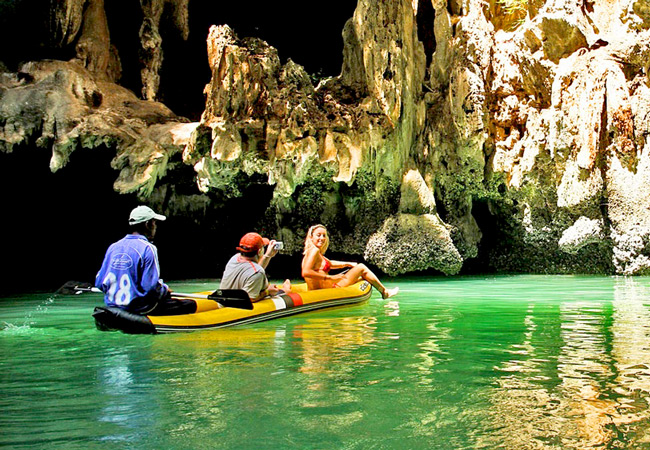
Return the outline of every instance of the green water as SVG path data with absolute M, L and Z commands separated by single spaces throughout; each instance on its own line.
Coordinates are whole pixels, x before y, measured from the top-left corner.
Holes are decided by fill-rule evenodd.
M 89 313 L 102 299 L 94 293 L 69 298 L 34 295 L 0 299 L 0 448 L 22 449 L 254 449 L 265 448 L 344 449 L 582 449 L 650 448 L 650 278 L 543 276 L 504 276 L 392 280 L 403 289 L 397 298 L 383 302 L 376 293 L 367 304 L 319 311 L 231 329 L 141 337 L 96 331 Z M 217 285 L 196 282 L 171 284 L 176 291 L 204 290 Z

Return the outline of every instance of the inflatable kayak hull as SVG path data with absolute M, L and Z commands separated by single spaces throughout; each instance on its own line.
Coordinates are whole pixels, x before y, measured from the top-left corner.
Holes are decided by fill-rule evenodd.
M 252 310 L 221 307 L 218 303 L 210 300 L 197 300 L 197 312 L 193 314 L 166 316 L 143 316 L 129 313 L 117 308 L 97 307 L 93 314 L 97 328 L 104 331 L 117 330 L 133 334 L 148 334 L 215 329 L 238 325 L 254 323 L 314 310 L 364 302 L 370 298 L 372 288 L 368 282 L 363 281 L 348 287 L 308 291 L 305 284 L 293 285 L 291 293 L 271 297 L 254 303 Z

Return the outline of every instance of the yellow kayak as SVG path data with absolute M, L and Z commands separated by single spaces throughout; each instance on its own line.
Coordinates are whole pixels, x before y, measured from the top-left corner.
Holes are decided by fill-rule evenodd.
M 253 304 L 253 310 L 224 307 L 212 300 L 197 299 L 197 312 L 192 314 L 164 316 L 141 316 L 113 308 L 97 307 L 93 314 L 97 327 L 102 330 L 119 330 L 129 333 L 147 333 L 151 334 L 223 328 L 236 325 L 253 323 L 324 308 L 364 302 L 370 298 L 372 288 L 368 282 L 362 281 L 348 287 L 314 290 L 307 290 L 306 284 L 292 285 L 291 293 L 266 298 Z

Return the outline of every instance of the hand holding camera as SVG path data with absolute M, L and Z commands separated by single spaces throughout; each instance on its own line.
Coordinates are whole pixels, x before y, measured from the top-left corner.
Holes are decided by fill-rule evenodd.
M 271 240 L 269 243 L 265 253 L 266 258 L 271 258 L 275 256 L 278 252 L 280 250 L 284 248 L 283 242 L 279 241 Z

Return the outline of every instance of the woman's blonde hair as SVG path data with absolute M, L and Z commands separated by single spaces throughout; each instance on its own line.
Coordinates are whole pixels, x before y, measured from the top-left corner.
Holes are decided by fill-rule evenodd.
M 327 249 L 329 245 L 329 234 L 326 227 L 320 224 L 317 224 L 310 227 L 308 231 L 306 236 L 304 250 L 303 254 L 307 254 L 310 249 L 315 246 L 312 240 L 313 232 L 318 228 L 323 228 L 326 233 L 326 239 L 324 245 L 320 249 L 320 254 L 324 254 Z

